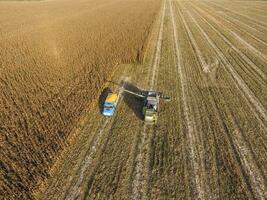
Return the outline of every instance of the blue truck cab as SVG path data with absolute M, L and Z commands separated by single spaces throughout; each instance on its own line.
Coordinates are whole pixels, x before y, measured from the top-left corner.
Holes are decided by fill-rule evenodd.
M 113 116 L 113 115 L 115 112 L 118 100 L 118 95 L 114 93 L 110 93 L 110 95 L 109 93 L 105 101 L 102 113 L 105 116 Z

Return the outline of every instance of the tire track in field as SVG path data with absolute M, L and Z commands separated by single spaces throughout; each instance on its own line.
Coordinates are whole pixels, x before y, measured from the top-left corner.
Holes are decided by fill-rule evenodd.
M 140 150 L 138 146 L 140 137 L 140 135 L 143 130 L 144 122 L 140 128 L 141 129 L 139 132 L 134 138 L 133 144 L 131 149 L 131 153 L 130 157 L 132 157 L 131 162 L 130 160 L 126 163 L 130 163 L 131 169 L 132 167 L 130 174 L 128 190 L 131 195 L 133 200 L 133 179 L 135 167 L 135 162 L 136 156 L 138 152 L 137 151 L 137 150 L 141 151 Z M 151 77 L 152 69 L 152 67 L 149 67 L 153 65 L 153 61 L 156 50 L 156 47 L 157 43 L 151 42 L 153 40 L 153 36 L 151 36 L 150 39 L 151 47 L 152 45 L 152 50 L 151 55 L 153 56 L 150 56 L 148 67 L 148 71 L 146 79 L 147 79 L 147 83 L 148 85 L 150 81 L 151 83 L 151 80 L 149 80 L 149 77 Z M 157 39 L 158 37 L 158 33 L 156 37 Z
M 110 118 L 106 118 L 102 117 L 97 120 L 99 120 L 97 124 L 93 122 L 92 127 L 91 124 L 88 126 L 81 125 L 83 126 L 81 132 L 87 132 L 93 127 L 94 131 L 90 130 L 94 133 L 93 136 L 87 141 L 89 142 L 82 142 L 81 144 L 83 148 L 75 146 L 77 144 L 74 144 L 75 149 L 71 149 L 67 152 L 69 153 L 60 168 L 60 171 L 56 174 L 58 174 L 56 178 L 52 180 L 51 184 L 49 186 L 43 193 L 41 196 L 41 199 L 53 199 L 57 196 L 59 197 L 61 195 L 66 197 L 68 194 L 68 190 L 73 186 L 70 184 L 73 184 L 79 173 L 78 171 L 81 169 L 81 163 L 85 161 L 86 157 L 88 157 L 86 154 L 90 153 L 92 150 L 92 144 L 95 143 L 95 140 L 101 140 L 97 134 L 99 129 L 101 130 L 108 126 L 107 124 Z M 119 79 L 123 78 L 126 72 L 125 68 L 122 74 L 123 74 Z M 69 170 L 69 164 L 73 167 Z M 79 140 L 82 138 L 78 138 L 78 143 L 80 144 Z M 93 147 L 94 152 L 96 147 Z M 62 190 L 58 191 L 59 187 Z M 75 173 L 70 173 L 72 171 Z M 84 138 L 84 136 L 80 137 Z M 87 136 L 86 139 L 88 139 Z M 85 149 L 84 151 L 82 150 Z
M 256 22 L 256 20 L 248 16 L 234 11 L 224 7 L 220 5 L 217 5 L 219 4 L 212 1 L 209 1 L 209 3 L 214 5 L 224 10 L 230 11 L 229 12 L 234 14 L 237 15 L 241 16 L 248 19 L 252 22 L 253 22 L 253 24 L 257 26 L 262 28 L 263 29 L 267 30 L 267 24 L 259 23 Z
M 171 1 L 169 0 L 170 9 L 172 25 L 174 41 L 174 44 L 176 56 L 176 67 L 178 72 L 181 88 L 181 92 L 183 111 L 184 114 L 187 127 L 187 135 L 189 143 L 188 149 L 189 147 L 190 160 L 193 167 L 193 171 L 195 184 L 195 187 L 197 199 L 205 199 L 205 191 L 203 183 L 201 179 L 202 172 L 200 171 L 201 167 L 197 160 L 196 146 L 195 145 L 196 139 L 194 135 L 194 126 L 195 122 L 191 119 L 190 113 L 189 115 L 190 109 L 188 104 L 188 100 L 186 94 L 186 90 L 187 82 L 185 77 L 183 73 L 183 69 L 181 68 L 184 68 L 182 55 L 181 54 L 178 43 L 177 29 L 176 24 L 174 18 L 173 10 Z
M 80 174 L 78 179 L 75 183 L 73 187 L 72 185 L 67 191 L 68 192 L 66 196 L 65 194 L 65 199 L 67 200 L 71 200 L 76 199 L 79 192 L 80 191 L 79 188 L 81 185 L 84 178 L 84 173 L 87 168 L 91 163 L 93 158 L 93 156 L 96 152 L 97 151 L 97 147 L 99 147 L 102 136 L 105 129 L 107 125 L 110 122 L 111 118 L 110 120 L 109 118 L 105 120 L 98 133 L 96 138 L 93 142 L 93 144 L 88 155 L 86 156 L 81 165 L 79 174 Z M 70 181 L 72 181 L 71 179 Z
M 212 161 L 216 169 L 215 172 L 213 170 L 213 182 L 217 184 L 217 188 L 212 185 L 207 184 L 210 180 L 207 170 L 209 170 L 208 163 L 209 158 L 207 156 L 206 151 L 208 151 L 204 141 L 206 141 L 207 140 L 201 138 L 206 135 L 212 134 L 212 132 L 204 133 L 203 127 L 206 127 L 201 124 L 200 123 L 198 129 L 195 129 L 196 134 L 199 138 L 197 142 L 198 146 L 200 146 L 198 150 L 197 149 L 199 156 L 201 165 L 202 179 L 203 186 L 205 189 L 205 199 L 218 199 L 220 195 L 219 194 L 219 184 L 217 171 L 218 171 L 218 167 L 216 161 L 217 160 L 212 159 Z M 188 26 L 183 14 L 180 14 L 183 23 L 187 33 L 189 37 L 190 45 L 192 45 L 192 50 L 195 50 L 194 54 L 197 58 L 197 63 L 199 60 L 199 67 L 203 69 L 203 63 L 205 66 L 205 63 L 201 62 L 201 59 L 203 59 L 203 55 L 200 50 L 195 38 L 190 29 Z M 201 116 L 199 108 L 196 108 L 191 112 L 195 114 L 194 115 L 195 119 L 201 119 Z M 195 105 L 201 105 L 199 103 L 195 101 Z M 218 62 L 212 64 L 208 67 L 211 67 L 215 64 Z M 204 77 L 203 81 L 205 82 L 206 80 Z M 206 118 L 206 122 L 210 120 Z M 181 10 L 187 10 L 182 8 L 181 8 Z M 208 70 L 210 71 L 206 71 L 206 73 L 212 71 Z M 206 87 L 208 87 L 207 84 L 206 82 Z M 193 98 L 192 101 L 194 101 Z
M 266 17 L 265 13 L 261 13 L 260 11 L 256 12 L 254 11 L 258 10 L 253 7 L 255 6 L 249 6 L 249 7 L 243 4 L 243 1 L 242 4 L 236 4 L 235 2 L 227 1 L 227 6 L 225 6 L 235 11 L 241 11 L 239 12 L 246 14 L 244 15 L 252 14 L 257 17 L 262 18 L 266 18 Z M 242 12 L 245 11 L 246 11 L 246 13 Z M 265 24 L 264 22 L 266 21 L 263 21 L 264 25 Z
M 242 133 L 236 120 L 232 112 L 231 113 L 231 108 L 225 101 L 224 95 L 220 92 L 219 97 L 224 103 L 222 104 L 226 105 L 225 109 L 227 114 L 228 119 L 230 120 L 233 127 L 235 131 L 229 132 L 230 128 L 226 128 L 223 132 L 225 132 L 226 138 L 231 147 L 230 151 L 233 156 L 234 154 L 236 164 L 239 172 L 241 172 L 241 177 L 243 181 L 247 186 L 249 191 L 258 199 L 264 200 L 265 183 L 265 178 L 264 174 L 256 163 L 251 149 L 248 148 L 248 144 L 243 133 Z M 210 93 L 209 97 L 211 98 L 213 108 L 214 108 L 217 120 L 221 127 L 225 126 L 223 122 L 224 120 L 222 117 L 223 115 L 215 103 L 214 96 Z M 250 183 L 246 181 L 248 176 Z M 240 164 L 238 160 L 241 160 Z M 215 86 L 218 87 L 220 86 Z
M 88 142 L 84 143 L 81 144 L 86 147 L 84 155 L 82 155 L 83 153 L 79 147 L 75 147 L 74 149 L 71 149 L 67 152 L 69 153 L 62 165 L 59 172 L 57 173 L 58 175 L 50 184 L 48 188 L 44 191 L 41 197 L 41 199 L 54 199 L 58 194 L 58 196 L 62 195 L 66 195 L 65 189 L 67 192 L 67 189 L 71 187 L 70 185 L 74 179 L 75 179 L 80 168 L 80 161 L 76 162 L 78 157 L 82 157 L 82 163 L 85 158 L 88 151 L 89 152 L 91 148 L 92 142 L 96 139 L 97 135 L 95 134 Z M 101 118 L 101 121 L 97 124 L 96 129 L 97 130 L 102 127 L 104 126 L 103 123 L 105 124 L 106 120 L 103 118 Z M 89 129 L 86 125 L 81 131 L 83 132 L 88 130 Z M 71 171 L 76 172 L 74 173 L 67 173 L 71 170 L 67 170 L 69 169 L 69 165 L 71 165 L 72 166 Z M 58 191 L 59 187 L 62 190 Z M 73 163 L 78 163 L 76 164 L 72 165 L 74 164 Z M 79 139 L 78 137 L 78 141 L 79 143 Z M 88 127 L 91 128 L 91 126 Z
M 155 80 L 157 80 L 158 67 L 160 63 L 161 49 L 162 43 L 163 31 L 163 27 L 165 15 L 165 0 L 164 2 L 163 9 L 163 13 L 162 15 L 160 27 L 159 34 L 156 47 L 156 51 L 153 65 L 152 70 L 152 76 L 150 84 L 150 90 L 151 90 L 155 89 L 153 87 L 156 85 Z
M 243 172 L 242 173 L 242 180 L 252 192 L 253 196 L 257 199 L 263 200 L 265 196 L 264 192 L 266 190 L 264 182 L 265 182 L 265 177 L 259 166 L 258 166 L 254 157 L 252 151 L 249 147 L 249 145 L 246 140 L 244 135 L 240 129 L 238 123 L 233 114 L 229 105 L 225 102 L 223 94 L 220 94 L 222 100 L 226 106 L 227 117 L 231 122 L 234 131 L 225 133 L 227 137 L 228 142 L 231 146 L 232 150 L 232 154 L 233 154 L 236 160 L 240 160 L 242 162 L 236 162 L 238 166 L 241 164 L 239 171 Z M 218 109 L 218 107 L 214 106 L 216 114 L 218 118 L 219 123 L 223 126 L 223 120 Z M 246 181 L 248 176 L 249 182 Z
M 150 151 L 149 150 L 149 144 L 150 138 L 148 132 L 147 134 L 148 128 L 146 124 L 144 124 L 144 126 L 140 134 L 140 142 L 137 147 L 137 154 L 135 159 L 136 165 L 134 171 L 135 169 L 135 174 L 132 183 L 132 199 L 147 199 L 147 197 L 148 187 L 147 182 L 149 178 L 147 177 L 149 173 L 148 164 L 149 160 L 145 154 Z M 154 89 L 155 84 L 156 85 L 158 75 L 158 69 L 160 61 L 161 53 L 161 49 L 163 33 L 163 29 L 165 14 L 166 5 L 166 1 L 164 1 L 163 5 L 163 9 L 160 23 L 160 27 L 158 36 L 154 61 L 152 68 L 152 77 L 150 83 L 150 90 Z
M 259 199 L 264 199 L 265 195 L 265 181 L 263 176 L 258 168 L 251 151 L 247 147 L 247 145 L 237 124 L 233 116 L 230 116 L 232 122 L 235 129 L 235 130 L 232 134 L 232 140 L 235 148 L 238 153 L 238 155 L 241 160 L 241 162 L 245 169 L 246 173 L 249 178 L 254 195 Z M 193 18 L 191 14 L 190 15 L 192 19 L 208 42 L 213 48 L 218 55 L 227 67 L 232 74 L 232 76 L 237 82 L 240 85 L 242 82 L 239 78 L 237 74 L 231 67 L 230 63 L 229 63 L 224 55 L 208 36 L 205 31 L 201 28 L 195 19 L 196 18 Z M 248 93 L 247 92 L 247 91 L 242 88 L 244 92 Z
M 65 193 L 65 199 L 67 200 L 71 200 L 76 199 L 80 191 L 80 188 L 84 179 L 84 174 L 86 170 L 92 163 L 94 155 L 96 154 L 99 149 L 101 145 L 100 143 L 105 136 L 104 131 L 109 130 L 114 121 L 114 117 L 111 118 L 106 118 L 94 137 L 92 144 L 88 153 L 83 160 L 79 168 L 79 175 L 78 180 L 74 181 L 74 177 L 69 181 L 73 183 L 73 184 L 69 186 L 69 187 Z M 118 97 L 118 106 L 120 102 L 122 97 L 122 92 L 120 89 Z M 123 75 L 119 78 L 122 80 L 124 76 L 125 72 L 125 69 Z M 124 87 L 125 81 L 123 85 L 122 87 Z
M 181 139 L 183 134 L 180 134 L 181 126 L 177 123 L 180 119 L 180 115 L 176 114 L 180 112 L 180 105 L 177 97 L 177 93 L 179 86 L 179 82 L 177 79 L 176 67 L 173 58 L 174 52 L 170 16 L 168 4 L 166 4 L 166 13 L 163 32 L 163 37 L 161 59 L 159 70 L 157 82 L 157 89 L 160 91 L 164 90 L 164 93 L 172 96 L 171 102 L 166 103 L 162 101 L 160 103 L 160 110 L 158 122 L 159 126 L 155 128 L 152 134 L 149 152 L 150 158 L 149 165 L 150 169 L 148 199 L 184 199 L 186 193 L 184 188 L 186 188 L 184 181 L 184 162 L 180 160 L 184 156 L 182 149 L 183 143 Z M 175 113 L 170 115 L 169 114 L 175 112 Z
M 267 56 L 262 53 L 257 49 L 242 38 L 236 33 L 233 31 L 229 30 L 240 42 L 241 43 L 253 52 L 256 56 L 260 56 L 264 61 L 267 61 Z
M 199 15 L 198 16 L 206 22 L 217 34 L 221 36 L 221 37 L 232 49 L 236 51 L 238 55 L 239 55 L 249 64 L 251 65 L 256 72 L 260 73 L 261 77 L 262 77 L 263 81 L 266 81 L 266 77 L 264 73 L 253 63 L 250 59 L 237 48 L 224 36 L 212 25 L 203 17 L 199 14 L 200 13 L 194 12 Z M 241 93 L 242 97 L 243 96 L 251 110 L 258 120 L 262 126 L 262 127 L 266 127 L 266 118 L 263 120 L 259 114 L 255 111 L 255 107 L 254 106 L 249 99 L 246 94 L 247 93 Z M 227 66 L 231 66 L 229 62 L 227 65 Z M 262 108 L 264 108 L 263 105 Z
M 184 17 L 180 14 L 182 20 L 187 32 L 192 45 L 196 52 L 196 54 L 200 62 L 202 69 L 202 71 L 206 73 L 210 72 L 210 67 L 206 62 L 203 55 L 202 54 L 192 33 L 184 19 Z
M 249 48 L 252 52 L 253 54 L 254 52 L 255 56 L 259 56 L 266 61 L 267 57 L 257 49 L 250 44 L 242 38 L 236 33 L 220 22 L 215 18 L 212 15 L 208 14 L 205 12 L 207 16 L 208 15 L 214 20 L 212 21 L 216 21 L 217 24 L 221 24 L 221 25 L 226 28 L 225 29 L 237 38 L 240 42 L 241 43 L 245 46 Z M 252 35 L 247 32 L 246 33 L 248 34 L 256 40 L 259 40 L 259 39 Z M 266 46 L 267 44 L 263 41 L 262 40 L 258 41 Z M 228 21 L 225 18 L 223 19 L 226 21 Z M 203 12 L 203 10 L 201 9 L 199 10 L 202 10 L 202 14 Z
M 232 20 L 232 21 L 236 21 L 239 26 L 240 24 L 254 31 L 254 32 L 258 32 L 259 33 L 264 34 L 263 32 L 243 22 L 230 16 L 225 14 L 225 13 L 224 11 L 224 16 L 227 16 L 223 18 L 225 19 L 224 20 L 230 23 L 232 23 L 230 20 L 226 19 L 226 17 Z M 253 35 L 250 33 L 249 34 L 255 39 L 257 39 L 266 45 L 266 42 L 262 41 L 261 39 L 257 38 Z M 212 8 L 212 7 L 208 5 L 208 7 Z
M 202 68 L 203 72 L 207 73 L 211 72 L 209 68 L 213 66 L 212 65 L 208 65 L 205 61 L 203 55 L 200 50 L 198 45 L 185 19 L 184 18 L 183 14 L 181 13 L 179 9 L 178 8 L 178 12 L 185 28 L 188 35 L 189 36 L 190 44 L 192 44 L 194 49 L 196 50 L 196 55 L 199 61 L 200 61 L 200 65 Z M 200 163 L 201 163 L 199 167 L 201 169 L 199 169 L 202 173 L 201 177 L 202 185 L 204 185 L 205 181 L 206 179 L 207 181 L 207 173 L 205 168 L 204 157 L 205 157 L 204 153 L 203 140 L 202 142 L 201 139 L 197 142 L 200 146 L 201 152 L 199 152 L 200 159 Z M 200 118 L 200 116 L 199 111 L 195 111 L 196 118 Z M 208 191 L 210 191 L 210 190 L 208 185 L 205 185 L 205 189 Z M 197 130 L 195 130 L 195 133 L 197 133 Z M 200 132 L 198 135 L 201 135 Z M 195 137 L 197 137 L 196 135 Z M 202 136 L 198 136 L 200 137 Z
M 266 111 L 265 109 L 257 98 L 253 93 L 248 87 L 244 81 L 240 76 L 234 69 L 223 53 L 215 44 L 210 38 L 207 34 L 200 26 L 196 21 L 194 18 L 192 18 L 199 29 L 209 44 L 215 51 L 218 56 L 224 64 L 224 66 L 230 74 L 235 81 L 235 83 L 240 90 L 244 92 L 243 93 L 247 98 L 248 100 L 253 106 L 257 111 L 261 117 L 258 116 L 257 118 L 263 118 L 263 124 L 267 124 L 267 116 Z M 231 48 L 236 49 L 235 47 L 231 45 L 231 44 L 224 35 L 223 35 L 212 25 L 205 19 L 201 16 L 198 14 L 220 37 L 228 44 Z
M 81 194 L 78 199 L 112 199 L 123 198 L 126 193 L 127 193 L 127 189 L 123 183 L 127 178 L 127 163 L 129 156 L 131 143 L 133 136 L 134 131 L 129 130 L 129 124 L 133 127 L 137 127 L 139 130 L 140 123 L 133 123 L 134 117 L 136 115 L 129 115 L 128 116 L 129 112 L 126 108 L 127 104 L 122 104 L 118 110 L 111 128 L 109 130 L 107 139 L 103 139 L 100 149 L 97 153 L 96 157 L 95 162 L 86 174 L 87 177 L 84 181 Z
M 209 38 L 205 32 L 199 25 L 193 17 L 193 19 L 198 27 L 199 28 L 200 27 L 201 32 L 202 32 L 209 43 L 214 49 L 214 47 L 218 50 L 215 52 L 219 52 L 218 54 L 224 63 L 226 67 L 230 69 L 229 71 L 230 71 L 237 83 L 236 83 L 243 91 L 242 95 L 246 98 L 248 103 L 249 102 L 256 107 L 254 108 L 251 107 L 251 105 L 249 105 L 253 112 L 255 113 L 255 108 L 261 115 L 264 119 L 264 121 L 260 123 L 265 127 L 267 125 L 263 125 L 266 123 L 266 113 L 265 109 L 251 91 L 243 80 L 239 75 L 232 67 L 230 63 L 224 55 L 214 43 Z M 248 59 L 245 55 L 229 42 L 229 40 L 223 35 L 212 25 L 203 17 L 199 14 L 197 13 L 199 17 L 203 19 L 218 35 L 220 35 L 223 40 L 233 49 L 240 55 L 241 53 L 241 57 L 247 61 L 248 64 L 255 65 L 253 66 L 258 67 Z M 266 80 L 266 77 L 264 73 L 262 73 L 262 76 L 264 76 L 264 80 Z M 259 119 L 261 119 L 261 117 L 259 116 L 255 116 Z
M 257 65 L 252 62 L 247 56 L 236 47 L 224 36 L 212 25 L 209 23 L 207 21 L 204 17 L 200 17 L 206 22 L 207 22 L 214 31 L 219 34 L 226 43 L 242 57 L 242 59 L 246 61 L 264 80 L 267 80 L 265 73 L 260 70 Z M 209 14 L 208 15 L 205 11 L 205 15 L 209 16 L 209 18 L 213 20 L 216 24 L 220 24 L 225 27 L 226 30 L 233 33 L 230 29 L 226 27 L 222 24 L 219 21 Z M 203 10 L 195 7 L 194 8 L 203 14 L 204 14 Z M 199 13 L 198 15 L 200 16 Z M 260 54 L 262 54 L 261 52 Z
M 261 181 L 264 180 L 264 175 L 262 176 L 259 168 L 255 163 L 253 159 L 250 149 L 246 147 L 248 145 L 242 137 L 242 133 L 239 128 L 238 125 L 235 120 L 230 108 L 225 101 L 225 96 L 220 92 L 218 93 L 219 97 L 218 98 L 222 100 L 224 105 L 226 105 L 225 110 L 226 108 L 227 117 L 229 118 L 235 129 L 233 132 L 230 132 L 230 128 L 227 127 L 224 122 L 225 120 L 223 116 L 224 116 L 224 111 L 223 114 L 216 103 L 215 98 L 211 92 L 210 90 L 209 93 L 208 98 L 209 98 L 215 114 L 216 120 L 220 126 L 220 130 L 224 133 L 226 140 L 230 147 L 229 150 L 230 154 L 233 155 L 234 159 L 234 164 L 243 183 L 247 186 L 246 188 L 252 195 L 254 194 L 250 184 L 247 181 L 247 177 L 246 173 L 251 173 L 252 169 L 250 168 L 249 167 L 249 172 L 246 167 L 244 169 L 244 162 L 248 163 L 247 162 L 248 159 L 254 163 L 253 169 L 257 171 L 258 177 L 260 177 L 253 180 L 262 183 Z M 245 152 L 249 154 L 247 159 L 244 155 L 244 152 L 240 151 L 241 147 L 242 144 L 243 151 L 245 148 Z M 214 139 L 217 140 L 215 134 L 214 135 Z M 218 89 L 219 87 L 215 82 L 215 84 Z M 237 141 L 235 137 L 239 137 Z M 238 134 L 238 136 L 235 135 Z M 241 162 L 238 161 L 241 160 Z
M 213 66 L 212 65 L 208 65 L 203 59 L 204 57 L 194 37 L 194 35 L 190 29 L 182 13 L 180 12 L 181 13 L 180 15 L 187 32 L 190 40 L 191 42 L 189 43 L 193 45 L 193 49 L 197 52 L 195 54 L 197 57 L 203 72 L 208 73 L 210 73 L 212 69 L 209 68 Z M 203 181 L 201 182 L 205 183 L 210 178 L 206 178 L 208 177 L 205 165 L 205 155 L 206 157 L 205 151 L 205 147 L 203 146 L 203 140 L 202 138 L 202 142 L 200 138 L 199 143 L 202 143 L 201 147 L 200 148 L 203 153 L 201 154 L 200 152 L 201 169 L 200 169 L 203 173 Z M 210 195 L 208 195 L 210 199 L 216 198 L 217 200 L 219 197 L 219 193 L 217 193 L 211 189 L 211 186 L 207 184 L 205 184 L 205 192 Z M 201 117 L 199 110 L 195 110 L 194 113 L 197 119 L 200 119 Z M 213 160 L 214 163 L 215 161 L 215 168 L 217 169 L 213 175 L 217 176 L 218 167 L 216 161 Z M 217 184 L 217 188 L 219 188 L 219 186 L 218 177 L 214 177 L 214 181 L 215 180 Z M 208 87 L 208 84 L 206 79 L 203 79 L 203 80 L 205 87 Z M 205 195 L 205 199 L 208 199 L 207 195 L 206 197 Z M 205 66 L 209 67 L 205 69 Z M 201 135 L 199 132 L 198 135 Z M 186 12 L 189 13 L 189 11 Z M 203 128 L 199 129 L 202 130 L 202 129 Z M 204 134 L 203 131 L 202 134 Z
M 88 178 L 85 179 L 80 197 L 85 200 L 86 199 L 124 199 L 127 194 L 129 194 L 128 186 L 130 186 L 124 182 L 129 180 L 129 174 L 131 174 L 132 165 L 135 163 L 132 162 L 134 155 L 134 148 L 137 143 L 135 139 L 138 138 L 139 132 L 143 127 L 138 119 L 136 121 L 136 114 L 130 113 L 126 107 L 130 108 L 127 95 L 123 104 L 118 107 L 117 114 L 111 128 L 108 131 L 108 138 L 103 141 L 101 145 L 101 148 L 97 153 L 95 161 L 91 168 L 86 174 Z M 126 72 L 134 78 L 134 80 L 147 72 L 148 67 L 136 67 L 132 66 L 130 70 Z M 139 83 L 145 80 L 138 80 Z M 137 108 L 131 108 L 134 110 Z
M 242 16 L 246 16 L 247 18 L 252 20 L 253 19 L 257 22 L 264 26 L 266 26 L 265 20 L 262 18 L 266 18 L 266 16 L 265 16 L 261 13 L 253 11 L 253 6 L 247 7 L 246 6 L 244 7 L 243 3 L 241 3 L 238 5 L 234 4 L 236 5 L 230 4 L 233 2 L 229 1 L 226 1 L 226 5 L 220 5 L 226 9 L 230 10 L 234 13 L 237 13 Z
M 263 34 L 265 33 L 261 31 L 247 24 L 246 24 L 243 22 L 228 15 L 227 16 L 225 12 L 224 11 L 222 16 L 222 13 L 218 14 L 222 19 L 231 24 L 241 31 L 247 31 L 244 27 L 243 29 L 239 26 L 242 25 L 248 28 L 253 30 L 253 32 L 257 32 L 261 34 Z M 252 34 L 252 33 L 247 32 L 245 33 L 249 35 L 253 38 L 262 44 L 266 46 L 267 46 L 267 43 L 261 39 Z M 212 9 L 215 14 L 216 10 L 214 10 L 214 7 L 205 4 L 206 7 L 211 8 L 208 10 Z M 238 23 L 236 24 L 235 24 L 229 20 L 230 18 L 232 21 L 236 21 Z M 192 5 L 191 2 L 190 4 Z M 228 17 L 229 19 L 227 19 Z
M 139 143 L 137 147 L 137 154 L 135 158 L 136 165 L 135 168 L 135 174 L 134 178 L 132 182 L 132 199 L 136 200 L 141 199 L 147 199 L 147 194 L 148 186 L 146 185 L 148 170 L 147 172 L 146 159 L 144 153 L 147 152 L 147 149 L 149 138 L 147 133 L 146 135 L 147 127 L 144 123 L 144 125 L 140 134 L 140 139 Z
M 255 15 L 259 15 L 257 16 L 266 18 L 267 17 L 266 14 L 266 10 L 265 12 L 262 10 L 257 8 L 253 5 L 254 6 L 250 6 L 243 4 L 243 1 L 241 6 L 241 4 L 231 4 L 233 5 L 228 4 L 232 7 L 232 5 L 235 10 L 238 9 L 242 9 L 242 10 L 246 9 L 249 12 L 254 14 Z M 232 1 L 231 3 L 233 3 Z

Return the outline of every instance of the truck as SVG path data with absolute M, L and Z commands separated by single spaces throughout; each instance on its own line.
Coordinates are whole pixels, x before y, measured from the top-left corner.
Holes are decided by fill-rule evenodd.
M 105 101 L 103 108 L 102 114 L 105 116 L 109 116 L 109 117 L 114 115 L 118 101 L 119 97 L 116 93 L 109 93 Z

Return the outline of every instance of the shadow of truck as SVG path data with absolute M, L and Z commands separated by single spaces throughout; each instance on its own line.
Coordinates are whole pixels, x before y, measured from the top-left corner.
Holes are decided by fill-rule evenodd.
M 109 93 L 113 92 L 112 91 L 109 87 L 106 87 L 101 93 L 98 99 L 98 102 L 99 112 L 102 113 L 103 107 L 106 99 Z

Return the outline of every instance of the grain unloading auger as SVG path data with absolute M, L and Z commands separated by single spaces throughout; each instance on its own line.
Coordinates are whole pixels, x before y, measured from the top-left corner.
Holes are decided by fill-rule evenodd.
M 128 93 L 129 94 L 143 99 L 143 101 L 142 112 L 144 121 L 150 123 L 157 123 L 159 112 L 160 99 L 168 101 L 170 101 L 171 98 L 162 94 L 164 93 L 160 92 L 151 90 L 145 91 L 147 90 L 141 90 L 136 87 L 129 82 L 124 80 L 122 85 L 118 83 L 110 81 L 110 82 L 119 86 L 120 87 L 119 92 L 120 93 L 109 93 L 105 101 L 102 113 L 103 115 L 111 117 L 115 112 L 120 95 L 124 93 Z M 131 98 L 131 96 L 128 97 Z
M 142 111 L 144 118 L 144 120 L 145 122 L 154 123 L 156 124 L 158 119 L 159 111 L 159 104 L 160 106 L 159 100 L 162 99 L 168 101 L 170 101 L 170 97 L 168 96 L 164 96 L 161 92 L 149 90 L 149 91 L 134 92 L 124 88 L 123 86 L 122 89 L 121 87 L 122 92 L 126 92 L 128 93 L 144 99 L 144 102 Z

